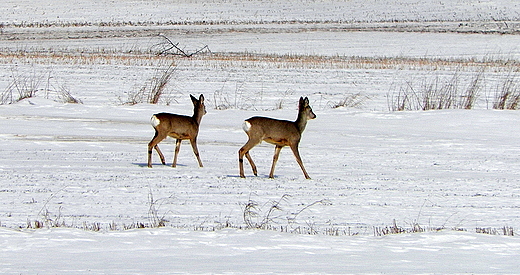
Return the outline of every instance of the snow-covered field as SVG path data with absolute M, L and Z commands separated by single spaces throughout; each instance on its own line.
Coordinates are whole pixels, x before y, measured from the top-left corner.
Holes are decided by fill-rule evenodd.
M 520 242 L 516 234 L 520 224 L 520 148 L 517 137 L 520 132 L 520 111 L 491 109 L 496 92 L 506 80 L 515 80 L 520 51 L 518 35 L 498 35 L 505 28 L 513 34 L 520 10 L 515 1 L 441 1 L 422 3 L 415 1 L 227 1 L 179 1 L 175 6 L 166 1 L 102 1 L 93 6 L 90 1 L 75 0 L 58 4 L 54 1 L 5 1 L 0 3 L 0 90 L 3 96 L 30 86 L 39 88 L 34 97 L 0 107 L 0 272 L 16 274 L 95 273 L 125 274 L 172 273 L 518 273 Z M 255 178 L 246 162 L 246 179 L 238 178 L 238 149 L 248 140 L 241 127 L 243 119 L 256 115 L 295 120 L 299 96 L 308 96 L 317 118 L 308 122 L 299 150 L 312 180 L 306 180 L 288 148 L 283 150 L 273 179 L 268 178 L 274 147 L 265 143 L 251 150 L 260 172 Z M 158 112 L 192 114 L 190 95 L 205 94 L 208 113 L 203 117 L 198 144 L 204 167 L 199 169 L 188 142 L 182 144 L 177 168 L 161 165 L 154 151 L 154 168 L 146 167 L 147 144 L 154 135 L 149 116 Z M 393 96 L 411 85 L 417 89 L 437 79 L 453 79 L 463 89 L 481 72 L 483 79 L 477 103 L 472 110 L 453 110 L 390 112 Z M 173 62 L 177 67 L 160 104 L 124 104 L 160 70 Z M 192 58 L 156 57 L 149 50 L 162 41 L 160 33 L 171 38 L 189 52 L 208 44 L 213 54 L 201 54 Z M 173 157 L 174 140 L 168 139 L 159 144 L 170 165 Z M 355 94 L 361 101 L 358 107 L 331 108 Z M 66 90 L 83 104 L 62 103 L 56 92 Z M 459 26 L 483 27 L 489 34 L 460 32 Z M 419 32 L 427 24 L 448 28 L 449 32 Z M 345 23 L 351 26 L 372 30 L 360 32 L 345 29 Z M 395 32 L 395 23 L 407 23 L 402 32 Z M 248 229 L 252 223 L 265 229 Z M 402 229 L 402 234 L 384 234 Z M 246 210 L 252 205 L 256 216 Z

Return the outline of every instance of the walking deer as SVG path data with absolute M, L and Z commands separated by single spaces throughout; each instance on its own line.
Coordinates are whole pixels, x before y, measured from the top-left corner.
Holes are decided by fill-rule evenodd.
M 165 165 L 165 158 L 158 146 L 158 144 L 168 136 L 176 139 L 176 147 L 172 167 L 176 167 L 177 159 L 182 140 L 190 140 L 191 145 L 200 167 L 203 167 L 199 154 L 197 146 L 197 137 L 199 132 L 199 128 L 202 117 L 206 112 L 204 101 L 204 97 L 201 93 L 199 100 L 191 95 L 190 96 L 194 106 L 194 111 L 193 116 L 189 116 L 166 113 L 160 113 L 156 114 L 151 117 L 151 123 L 155 130 L 155 135 L 148 145 L 148 167 L 152 168 L 152 149 L 155 149 L 160 157 L 162 164 Z
M 299 109 L 296 121 L 281 120 L 264 117 L 253 117 L 246 120 L 243 125 L 244 130 L 250 139 L 247 142 L 239 151 L 239 167 L 240 177 L 244 178 L 243 157 L 245 156 L 248 160 L 255 176 L 257 176 L 257 169 L 249 153 L 252 148 L 262 142 L 262 140 L 267 142 L 276 146 L 269 177 L 274 179 L 274 174 L 275 166 L 282 148 L 288 146 L 291 148 L 298 163 L 301 168 L 306 179 L 311 179 L 305 169 L 300 156 L 298 148 L 302 133 L 306 126 L 308 120 L 316 118 L 316 116 L 309 105 L 309 101 L 307 97 L 305 98 L 301 97 L 299 101 Z

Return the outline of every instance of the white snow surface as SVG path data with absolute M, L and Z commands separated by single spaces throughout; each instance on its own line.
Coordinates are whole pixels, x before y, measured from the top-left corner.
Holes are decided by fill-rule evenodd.
M 429 273 L 434 274 L 456 273 L 489 274 L 515 273 L 519 266 L 514 260 L 520 251 L 519 238 L 483 235 L 461 232 L 451 232 L 393 235 L 379 238 L 367 237 L 341 237 L 283 234 L 270 231 L 249 230 L 245 231 L 227 229 L 216 232 L 198 232 L 166 228 L 117 232 L 97 233 L 67 229 L 39 230 L 35 232 L 16 232 L 0 228 L 4 240 L 1 247 L 2 273 L 31 273 L 36 270 L 39 274 L 57 273 L 122 274 L 177 274 L 182 273 L 203 274 L 263 274 L 267 273 L 320 274 L 398 273 L 419 274 Z
M 77 0 L 65 2 L 61 2 L 50 0 L 5 0 L 0 7 L 0 12 L 3 16 L 2 21 L 10 23 L 31 23 L 74 22 L 78 23 L 87 22 L 187 22 L 232 22 L 236 23 L 286 21 L 321 21 L 369 22 L 394 21 L 485 21 L 518 20 L 519 16 L 520 6 L 517 1 L 509 0 L 500 0 L 496 1 L 486 0 L 421 1 L 409 0 L 391 0 L 387 1 L 373 0 L 358 1 L 340 0 L 321 0 L 315 1 L 297 0 L 277 1 L 255 0 L 234 0 L 230 1 L 210 0 L 206 1 L 188 0 L 178 0 L 173 3 L 167 0 L 137 1 L 125 0 L 121 1 L 104 0 L 96 1 L 96 6 L 87 0 Z
M 265 274 L 269 273 L 358 274 L 362 273 L 441 274 L 516 274 L 519 269 L 520 239 L 515 235 L 520 227 L 520 112 L 491 109 L 492 93 L 503 78 L 516 76 L 516 71 L 499 66 L 484 71 L 486 83 L 474 109 L 426 111 L 388 112 L 390 95 L 404 85 L 420 85 L 421 80 L 460 74 L 460 84 L 465 85 L 480 69 L 456 65 L 343 65 L 335 63 L 287 63 L 269 60 L 249 60 L 173 59 L 177 67 L 166 97 L 160 104 L 121 105 L 132 91 L 140 89 L 164 60 L 125 55 L 132 51 L 144 53 L 160 39 L 150 33 L 171 35 L 190 50 L 207 44 L 213 52 L 332 57 L 349 56 L 375 59 L 384 57 L 464 60 L 519 61 L 518 35 L 400 32 L 353 32 L 336 30 L 337 22 L 448 21 L 518 20 L 518 4 L 513 1 L 327 1 L 179 1 L 174 8 L 170 1 L 66 1 L 7 1 L 0 3 L 1 22 L 7 24 L 0 29 L 0 91 L 6 91 L 21 79 L 40 80 L 38 96 L 0 107 L 0 274 L 179 274 Z M 317 118 L 309 121 L 300 144 L 300 153 L 311 179 L 306 181 L 289 148 L 283 149 L 273 179 L 268 178 L 274 146 L 264 143 L 250 151 L 259 169 L 259 177 L 254 177 L 246 160 L 246 179 L 238 178 L 238 150 L 248 139 L 242 128 L 243 120 L 256 115 L 295 120 L 299 96 L 308 96 Z M 147 145 L 154 133 L 149 120 L 154 113 L 167 112 L 190 115 L 193 108 L 188 94 L 205 94 L 208 113 L 203 117 L 198 142 L 204 168 L 199 168 L 187 141 L 182 144 L 177 168 L 170 168 L 175 141 L 168 139 L 159 144 L 169 165 L 163 166 L 154 151 L 152 168 L 146 167 Z M 9 24 L 22 22 L 111 23 L 148 20 L 159 24 L 144 31 L 141 27 L 113 26 L 109 29 L 96 26 L 13 27 Z M 366 94 L 366 102 L 357 108 L 330 108 L 351 93 Z M 48 92 L 63 87 L 84 104 L 60 103 Z M 122 30 L 126 35 L 90 37 L 93 32 L 114 34 Z M 169 26 L 163 22 L 193 22 L 197 25 Z M 383 230 L 404 229 L 406 233 L 382 235 Z M 247 229 L 247 223 L 265 224 L 266 229 Z M 48 57 L 54 53 L 68 53 L 77 58 Z M 318 22 L 318 30 L 308 30 L 305 22 Z M 165 221 L 165 227 L 151 228 L 158 218 Z M 285 25 L 265 23 L 294 21 L 301 22 Z M 245 210 L 254 203 L 256 216 Z M 102 53 L 113 53 L 104 59 L 95 56 Z M 202 22 L 225 23 L 216 27 Z M 14 57 L 10 53 L 26 53 Z

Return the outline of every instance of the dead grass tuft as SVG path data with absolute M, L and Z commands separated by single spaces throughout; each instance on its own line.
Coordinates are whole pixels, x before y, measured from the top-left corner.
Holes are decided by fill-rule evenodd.
M 493 109 L 508 110 L 517 110 L 519 106 L 520 100 L 520 87 L 519 82 L 517 78 L 513 73 L 509 73 L 499 86 L 497 87 L 493 104 Z
M 412 80 L 406 81 L 405 86 L 399 88 L 397 94 L 393 93 L 388 95 L 389 111 L 425 110 L 460 109 L 472 109 L 483 88 L 483 70 L 476 73 L 468 84 L 460 83 L 461 75 L 459 69 L 451 75 L 445 76 L 434 75 L 432 78 L 423 78 L 419 84 Z

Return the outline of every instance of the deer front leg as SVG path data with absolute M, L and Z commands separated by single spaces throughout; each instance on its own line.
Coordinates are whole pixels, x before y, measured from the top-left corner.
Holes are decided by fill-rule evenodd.
M 299 153 L 298 146 L 298 144 L 294 145 L 292 145 L 291 148 L 295 157 L 297 162 L 301 168 L 306 179 L 311 179 L 307 172 L 306 173 L 306 169 L 305 169 Z
M 283 147 L 283 146 L 276 145 L 275 150 L 274 156 L 273 157 L 273 161 L 271 169 L 269 176 L 269 178 L 274 178 L 274 174 L 275 166 L 278 160 L 280 152 Z
M 197 139 L 193 139 L 191 140 L 190 141 L 191 145 L 194 153 L 196 157 L 199 164 L 199 167 L 203 167 L 202 161 L 201 161 L 197 145 L 196 140 Z
M 172 167 L 176 167 L 177 160 L 179 151 L 180 151 L 180 147 L 182 140 L 180 139 L 176 139 L 176 145 Z

